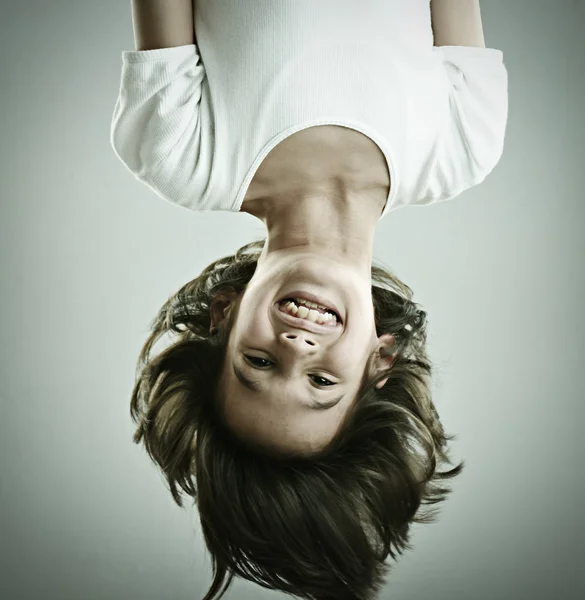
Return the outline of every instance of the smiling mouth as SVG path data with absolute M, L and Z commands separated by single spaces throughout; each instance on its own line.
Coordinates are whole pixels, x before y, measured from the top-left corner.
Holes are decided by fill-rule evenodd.
M 278 304 L 280 310 L 289 314 L 295 317 L 305 319 L 311 322 L 316 322 L 323 325 L 334 325 L 341 322 L 339 314 L 334 310 L 324 305 L 315 303 L 301 298 L 292 297 L 281 300 Z
M 284 321 L 288 326 L 318 334 L 329 333 L 337 329 L 340 325 L 340 319 L 334 312 L 327 309 L 322 309 L 318 311 L 315 309 L 308 310 L 308 306 L 299 303 L 298 307 L 297 314 L 294 313 L 297 305 L 292 300 L 287 298 L 275 305 L 274 308 L 280 320 Z
M 337 330 L 340 325 L 339 323 L 335 322 L 331 325 L 326 324 L 322 324 L 294 316 L 281 309 L 278 305 L 274 305 L 273 309 L 278 319 L 282 321 L 287 325 L 293 328 L 302 330 L 317 334 L 326 334 Z
M 303 290 L 290 291 L 287 296 L 282 298 L 277 303 L 280 310 L 292 316 L 309 320 L 311 322 L 320 322 L 328 325 L 343 324 L 344 320 L 338 308 L 329 300 Z

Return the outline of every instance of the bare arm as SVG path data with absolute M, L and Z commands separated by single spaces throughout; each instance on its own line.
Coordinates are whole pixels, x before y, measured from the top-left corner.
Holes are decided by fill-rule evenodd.
M 431 8 L 432 26 L 435 46 L 462 46 L 485 47 L 479 0 L 431 0 Z
M 194 20 L 193 20 L 195 0 L 132 0 L 132 16 L 136 51 L 149 50 L 186 45 L 195 43 Z

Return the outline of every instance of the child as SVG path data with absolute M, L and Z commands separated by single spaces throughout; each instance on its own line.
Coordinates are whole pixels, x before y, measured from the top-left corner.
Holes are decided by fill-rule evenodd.
M 139 358 L 139 372 L 132 398 L 132 414 L 139 427 L 135 435 L 164 473 L 177 504 L 181 505 L 179 489 L 196 499 L 205 540 L 213 561 L 214 579 L 205 600 L 220 599 L 236 575 L 270 588 L 311 599 L 373 599 L 389 568 L 383 562 L 407 549 L 411 522 L 428 522 L 435 514 L 422 508 L 442 501 L 449 490 L 442 481 L 460 473 L 463 463 L 445 472 L 438 469 L 449 461 L 445 435 L 430 396 L 431 364 L 426 353 L 426 313 L 412 301 L 411 289 L 372 261 L 376 222 L 397 207 L 446 201 L 484 180 L 501 157 L 507 118 L 507 76 L 500 50 L 485 48 L 478 0 L 246 0 L 134 0 L 133 15 L 137 51 L 124 53 L 121 88 L 112 123 L 112 145 L 125 166 L 161 197 L 186 209 L 242 211 L 261 219 L 267 227 L 266 238 L 212 264 L 169 299 L 161 309 Z M 156 358 L 150 356 L 153 343 L 169 331 L 178 339 Z

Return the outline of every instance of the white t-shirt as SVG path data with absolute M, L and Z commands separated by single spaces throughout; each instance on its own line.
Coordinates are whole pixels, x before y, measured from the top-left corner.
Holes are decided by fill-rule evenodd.
M 317 125 L 339 125 L 357 130 L 374 141 L 385 155 L 391 178 L 390 192 L 381 216 L 404 205 L 424 205 L 449 199 L 482 182 L 499 161 L 503 148 L 508 111 L 507 74 L 500 49 L 452 46 L 434 47 L 429 0 L 197 0 L 194 21 L 196 44 L 156 50 L 123 52 L 120 90 L 112 121 L 111 141 L 117 155 L 133 174 L 165 200 L 195 211 L 239 211 L 253 175 L 270 150 L 293 133 Z

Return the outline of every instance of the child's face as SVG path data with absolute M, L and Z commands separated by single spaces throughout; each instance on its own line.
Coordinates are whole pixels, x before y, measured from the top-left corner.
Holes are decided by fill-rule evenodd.
M 331 440 L 356 396 L 369 357 L 379 347 L 393 342 L 392 335 L 377 339 L 371 292 L 371 283 L 350 267 L 330 259 L 304 253 L 293 258 L 288 255 L 286 262 L 270 261 L 260 264 L 240 300 L 227 348 L 221 386 L 221 393 L 227 422 L 238 434 L 280 451 L 301 449 L 309 452 L 317 450 Z M 308 292 L 331 301 L 339 311 L 342 322 L 334 327 L 322 326 L 320 331 L 308 331 L 301 328 L 307 322 L 291 324 L 279 311 L 279 301 L 294 295 L 294 291 Z M 253 380 L 257 390 L 250 389 L 242 379 Z

